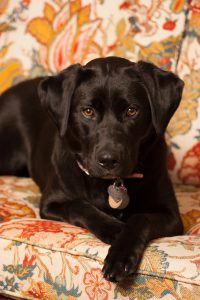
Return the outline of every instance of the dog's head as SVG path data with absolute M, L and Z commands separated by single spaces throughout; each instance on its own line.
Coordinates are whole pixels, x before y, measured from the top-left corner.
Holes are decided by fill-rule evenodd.
M 43 80 L 39 87 L 39 94 L 43 104 L 45 105 L 57 127 L 61 138 L 68 139 L 69 145 L 77 160 L 87 169 L 91 176 L 100 177 L 122 177 L 130 175 L 134 170 L 137 164 L 139 150 L 141 145 L 153 129 L 159 135 L 163 135 L 168 123 L 178 106 L 181 99 L 183 87 L 183 82 L 175 74 L 161 70 L 153 64 L 141 61 L 134 63 L 122 58 L 113 57 L 94 59 L 84 66 L 76 64 L 69 67 L 57 75 L 49 77 Z

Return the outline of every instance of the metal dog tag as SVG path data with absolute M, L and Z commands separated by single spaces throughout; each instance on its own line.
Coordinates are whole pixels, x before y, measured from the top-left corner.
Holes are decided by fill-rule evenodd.
M 121 179 L 117 179 L 114 183 L 114 184 L 109 186 L 108 189 L 108 195 L 109 193 L 108 201 L 110 206 L 114 209 L 124 209 L 129 203 L 129 196 L 125 187 L 122 180 Z

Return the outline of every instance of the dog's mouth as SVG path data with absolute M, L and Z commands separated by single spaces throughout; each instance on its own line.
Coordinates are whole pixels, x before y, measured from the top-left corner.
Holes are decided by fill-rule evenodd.
M 121 176 L 117 175 L 107 172 L 108 173 L 98 177 L 101 177 L 99 178 L 105 179 L 109 179 L 126 178 L 143 178 L 143 174 L 138 172 L 133 172 L 130 174 L 125 176 Z M 91 175 L 88 169 L 83 166 L 82 162 L 79 162 L 81 161 L 77 159 L 77 164 L 79 167 L 86 175 L 91 176 Z

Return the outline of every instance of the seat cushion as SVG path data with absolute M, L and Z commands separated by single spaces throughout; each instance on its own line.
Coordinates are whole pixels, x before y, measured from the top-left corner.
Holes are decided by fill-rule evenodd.
M 38 207 L 40 196 L 39 190 L 32 180 L 13 177 L 0 177 L 0 195 L 1 215 L 0 234 L 0 293 L 28 299 L 161 299 L 175 299 L 179 298 L 186 299 L 191 295 L 192 299 L 200 294 L 200 270 L 199 266 L 200 258 L 200 211 L 200 191 L 190 187 L 177 187 L 176 191 L 185 228 L 185 235 L 154 240 L 148 245 L 137 273 L 131 276 L 126 280 L 119 284 L 110 283 L 103 278 L 101 271 L 104 259 L 110 246 L 102 242 L 85 229 L 65 223 L 39 219 Z

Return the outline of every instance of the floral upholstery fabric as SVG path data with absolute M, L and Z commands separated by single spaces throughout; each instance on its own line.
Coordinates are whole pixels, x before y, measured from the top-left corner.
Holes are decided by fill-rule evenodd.
M 166 137 L 170 147 L 168 165 L 174 182 L 200 186 L 200 123 L 199 119 L 200 109 L 200 7 L 199 0 L 184 1 L 180 0 L 137 0 L 114 0 L 43 0 L 39 1 L 27 0 L 0 0 L 0 93 L 16 83 L 28 78 L 55 73 L 76 62 L 84 64 L 94 58 L 114 55 L 124 57 L 134 61 L 141 59 L 151 61 L 162 68 L 176 72 L 185 82 L 185 86 L 182 103 L 169 125 Z M 0 293 L 27 299 L 89 299 L 93 300 L 122 299 L 200 299 L 200 192 L 197 188 L 183 185 L 175 188 L 185 229 L 185 236 L 160 239 L 151 242 L 146 250 L 138 272 L 120 284 L 113 284 L 103 279 L 101 269 L 109 246 L 101 242 L 86 230 L 67 224 L 39 219 L 38 207 L 40 193 L 31 179 L 20 179 L 13 177 L 0 177 Z
M 21 179 L 14 177 L 0 177 L 0 203 L 2 208 L 0 212 L 0 292 L 11 296 L 22 297 L 26 299 L 156 299 L 197 299 L 200 295 L 200 271 L 199 267 L 200 259 L 200 191 L 191 187 L 177 187 L 176 192 L 178 197 L 186 235 L 169 238 L 158 239 L 151 242 L 145 252 L 138 272 L 120 284 L 113 284 L 102 278 L 101 268 L 109 246 L 96 238 L 87 230 L 64 223 L 39 219 L 38 208 L 40 195 L 38 189 L 31 179 Z
M 114 55 L 126 57 L 134 61 L 138 59 L 148 59 L 167 69 L 175 68 L 177 52 L 177 45 L 180 41 L 184 29 L 185 17 L 185 10 L 184 1 L 157 1 L 153 0 L 149 1 L 129 1 L 117 0 L 113 1 L 103 0 L 75 0 L 71 1 L 53 0 L 45 0 L 37 2 L 29 0 L 16 0 L 14 5 L 12 1 L 2 0 L 0 9 L 1 19 L 1 53 L 3 77 L 1 81 L 1 91 L 24 77 L 33 77 L 44 74 L 57 72 L 74 63 L 85 63 L 93 58 Z
M 188 22 L 186 27 L 185 36 L 182 42 L 182 46 L 180 54 L 180 58 L 177 67 L 177 72 L 184 81 L 185 85 L 183 96 L 180 106 L 177 111 L 168 128 L 168 132 L 171 145 L 171 170 L 173 170 L 174 180 L 187 184 L 192 184 L 200 187 L 200 109 L 200 58 L 200 1 L 189 1 L 190 3 L 189 7 Z

